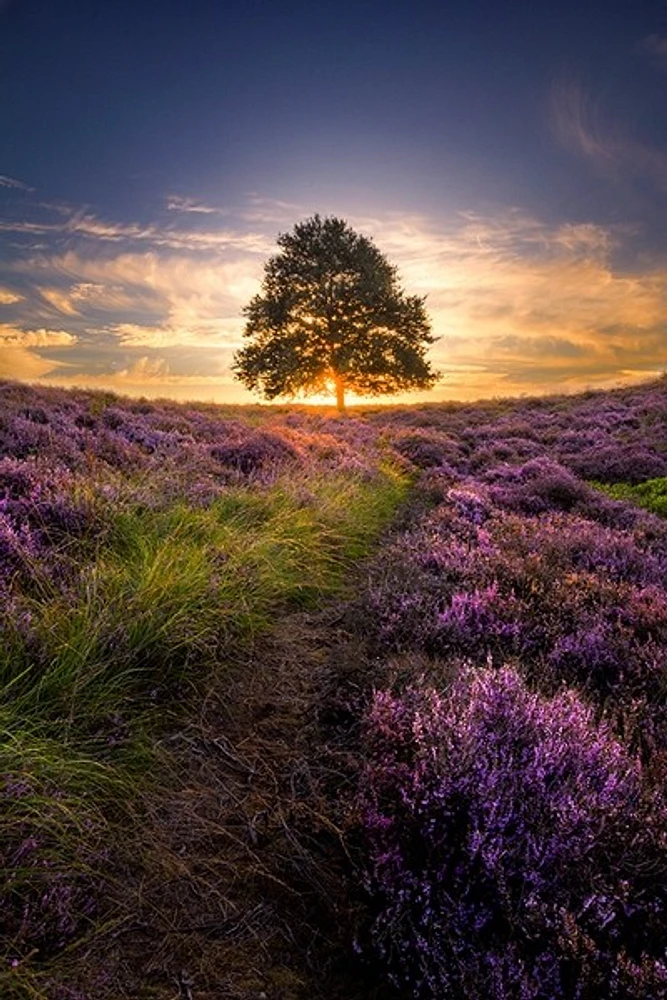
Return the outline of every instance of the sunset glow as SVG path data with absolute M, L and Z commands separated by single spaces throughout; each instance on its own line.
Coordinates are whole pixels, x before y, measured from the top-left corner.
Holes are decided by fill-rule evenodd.
M 160 31 L 151 32 L 152 4 L 120 4 L 87 20 L 70 1 L 53 10 L 46 0 L 0 6 L 0 48 L 6 75 L 0 175 L 0 376 L 63 386 L 103 387 L 127 394 L 243 403 L 255 398 L 233 379 L 229 363 L 243 341 L 243 308 L 256 291 L 278 235 L 314 212 L 338 215 L 372 239 L 398 270 L 407 293 L 425 295 L 437 342 L 429 355 L 443 377 L 434 390 L 400 397 L 405 402 L 550 392 L 612 386 L 655 376 L 667 366 L 667 255 L 664 248 L 667 192 L 667 132 L 657 111 L 667 65 L 661 24 L 640 13 L 585 19 L 576 5 L 561 6 L 556 22 L 546 9 L 510 18 L 483 1 L 448 13 L 429 3 L 388 5 L 379 39 L 373 2 L 308 12 L 291 7 L 253 18 L 239 5 L 205 5 L 184 19 L 182 11 L 160 12 Z M 56 51 L 68 77 L 52 73 Z M 121 38 L 127 65 L 113 61 Z M 515 55 L 520 48 L 529 56 L 520 71 Z

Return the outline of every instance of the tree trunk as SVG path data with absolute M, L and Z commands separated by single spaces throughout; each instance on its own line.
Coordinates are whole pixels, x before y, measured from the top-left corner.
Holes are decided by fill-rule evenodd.
M 344 379 L 342 375 L 336 374 L 334 377 L 336 392 L 336 404 L 339 412 L 345 412 L 345 403 L 344 399 L 345 385 Z

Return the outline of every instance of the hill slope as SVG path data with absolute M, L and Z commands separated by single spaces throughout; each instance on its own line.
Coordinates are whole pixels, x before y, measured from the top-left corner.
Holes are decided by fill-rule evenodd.
M 0 832 L 4 874 L 0 986 L 6 996 L 62 998 L 388 996 L 450 997 L 667 996 L 664 950 L 667 856 L 664 801 L 667 526 L 661 517 L 667 462 L 667 383 L 641 387 L 579 396 L 357 411 L 346 420 L 303 409 L 192 407 L 0 383 L 0 536 L 4 809 Z

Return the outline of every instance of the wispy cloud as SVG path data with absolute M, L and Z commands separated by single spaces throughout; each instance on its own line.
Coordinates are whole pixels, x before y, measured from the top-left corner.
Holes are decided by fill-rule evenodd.
M 69 316 L 73 316 L 78 315 L 78 311 L 73 304 L 69 295 L 65 292 L 57 288 L 44 288 L 40 290 L 40 295 L 60 313 Z
M 563 78 L 553 84 L 551 96 L 552 123 L 556 134 L 565 147 L 592 160 L 601 165 L 615 163 L 618 159 L 621 139 L 610 132 L 609 125 L 603 124 L 600 103 L 579 81 Z
M 109 328 L 122 346 L 154 349 L 159 350 L 170 347 L 209 348 L 216 348 L 220 351 L 238 346 L 240 339 L 238 332 L 238 321 L 201 320 L 193 324 L 175 323 L 167 319 L 163 324 L 153 326 L 131 323 L 116 324 Z
M 270 251 L 272 243 L 264 233 L 241 231 L 230 229 L 207 231 L 192 229 L 181 229 L 131 223 L 118 223 L 101 220 L 89 213 L 77 212 L 64 219 L 53 222 L 19 219 L 0 220 L 0 232 L 48 237 L 69 236 L 97 242 L 124 245 L 140 244 L 161 249 L 196 251 L 207 253 L 237 250 L 263 255 Z
M 109 312 L 132 308 L 137 306 L 137 296 L 124 288 L 121 284 L 107 284 L 85 281 L 76 283 L 71 288 L 69 294 L 69 302 L 79 312 L 86 309 Z
M 667 152 L 635 137 L 627 124 L 616 121 L 612 124 L 608 116 L 604 116 L 601 103 L 579 82 L 569 79 L 562 79 L 554 84 L 552 91 L 551 110 L 553 127 L 556 135 L 566 148 L 590 161 L 597 170 L 606 175 L 619 180 L 640 176 L 648 177 L 662 190 L 667 190 Z
M 656 68 L 662 70 L 667 70 L 667 36 L 661 36 L 657 34 L 651 34 L 640 41 L 637 46 L 637 50 L 641 53 L 645 54 Z
M 296 203 L 262 196 L 256 193 L 250 193 L 247 197 L 245 206 L 239 214 L 240 218 L 254 224 L 286 227 L 290 227 L 301 217 L 305 214 L 303 206 Z
M 0 340 L 0 378 L 30 381 L 36 381 L 51 376 L 57 366 L 51 361 L 45 360 L 29 348 L 18 348 L 13 346 L 5 347 Z
M 167 200 L 167 206 L 168 210 L 177 212 L 210 215 L 225 214 L 223 209 L 211 206 L 192 198 L 170 195 Z
M 121 284 L 113 284 L 113 271 L 112 262 L 106 262 L 106 283 L 76 280 L 83 273 L 76 266 L 72 267 L 72 255 L 64 257 L 69 266 L 64 266 L 58 257 L 40 263 L 50 272 L 50 277 L 64 282 L 58 287 L 44 287 L 36 283 L 35 287 L 42 299 L 58 313 L 71 317 L 89 315 L 100 312 L 117 314 L 126 311 L 135 311 L 140 308 L 148 308 L 155 303 L 155 297 L 151 295 L 150 289 L 135 287 L 126 288 Z M 37 278 L 38 271 L 32 271 Z
M 24 273 L 39 274 L 42 297 L 47 277 L 57 276 L 60 283 L 56 304 L 65 312 L 82 314 L 93 309 L 128 311 L 150 312 L 159 317 L 167 330 L 199 331 L 196 338 L 210 340 L 233 327 L 238 331 L 243 325 L 241 309 L 260 286 L 262 262 L 253 255 L 236 253 L 223 260 L 216 254 L 204 260 L 198 255 L 151 252 L 147 253 L 122 253 L 115 256 L 93 256 L 73 251 L 64 254 L 25 262 L 22 266 Z M 144 326 L 148 340 L 157 327 L 155 322 L 147 324 L 128 319 L 125 324 L 135 330 Z M 46 293 L 53 299 L 53 291 L 47 288 Z
M 22 190 L 28 192 L 34 191 L 34 189 L 24 182 L 20 180 L 4 175 L 0 175 L 0 187 L 16 189 Z
M 168 397 L 181 400 L 203 399 L 208 401 L 247 402 L 247 393 L 233 380 L 228 371 L 204 374 L 191 374 L 179 370 L 174 371 L 167 359 L 150 355 L 141 355 L 124 366 L 108 373 L 85 375 L 70 372 L 64 365 L 49 371 L 47 381 L 63 387 L 81 386 L 107 389 L 131 395 L 140 395 L 152 398 Z M 0 346 L 0 377 L 3 373 L 2 360 L 2 350 Z M 215 367 L 211 366 L 210 371 L 215 372 Z
M 9 305 L 21 302 L 23 297 L 17 293 L 5 288 L 0 287 L 0 305 Z

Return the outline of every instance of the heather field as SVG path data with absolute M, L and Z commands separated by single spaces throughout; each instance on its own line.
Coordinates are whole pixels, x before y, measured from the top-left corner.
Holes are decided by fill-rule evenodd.
M 356 408 L 343 418 L 313 408 L 192 406 L 0 382 L 0 682 L 2 686 L 0 996 L 18 1000 L 282 1000 L 383 998 L 529 1000 L 667 997 L 667 380 L 575 396 L 392 408 Z

